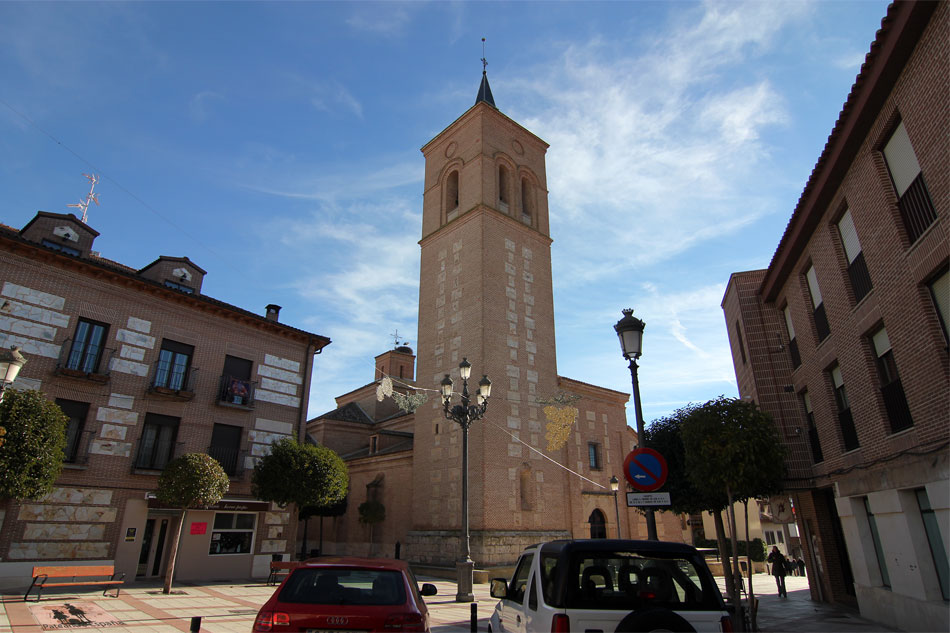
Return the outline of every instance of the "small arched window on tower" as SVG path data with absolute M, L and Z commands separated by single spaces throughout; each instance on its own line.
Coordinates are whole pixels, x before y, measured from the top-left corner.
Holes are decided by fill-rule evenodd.
M 534 214 L 534 208 L 533 191 L 530 183 L 527 178 L 522 178 L 521 183 L 522 217 L 521 215 L 522 222 L 528 225 L 532 225 L 532 221 Z
M 459 209 L 459 174 L 457 170 L 453 170 L 449 175 L 446 182 L 445 194 L 446 222 L 454 220 L 458 215 Z
M 499 210 L 505 213 L 509 213 L 509 189 L 510 185 L 509 170 L 503 165 L 499 165 L 498 170 L 498 192 Z

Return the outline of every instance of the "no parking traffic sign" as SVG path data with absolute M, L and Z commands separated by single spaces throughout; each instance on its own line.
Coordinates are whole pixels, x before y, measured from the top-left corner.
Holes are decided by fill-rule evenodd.
M 649 448 L 643 447 L 631 451 L 625 459 L 623 467 L 625 477 L 632 487 L 641 492 L 653 492 L 662 487 L 666 481 L 668 473 L 667 464 L 664 457 L 658 452 Z

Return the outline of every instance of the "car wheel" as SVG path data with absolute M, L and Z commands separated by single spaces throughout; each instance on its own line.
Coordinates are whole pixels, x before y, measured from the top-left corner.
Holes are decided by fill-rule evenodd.
M 675 633 L 695 633 L 695 629 L 683 617 L 668 609 L 656 608 L 643 611 L 637 611 L 629 613 L 619 624 L 615 633 L 668 632 Z

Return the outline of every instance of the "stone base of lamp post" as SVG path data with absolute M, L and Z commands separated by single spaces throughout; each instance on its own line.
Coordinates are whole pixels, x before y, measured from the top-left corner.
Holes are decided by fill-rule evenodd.
M 473 585 L 474 560 L 469 559 L 467 560 L 460 560 L 456 563 L 458 583 L 456 599 L 456 602 L 474 602 Z

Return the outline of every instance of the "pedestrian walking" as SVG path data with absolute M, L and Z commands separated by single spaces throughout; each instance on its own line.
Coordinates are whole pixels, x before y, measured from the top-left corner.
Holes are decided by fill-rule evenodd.
M 804 561 L 800 556 L 797 561 L 797 566 L 799 571 L 799 575 L 803 577 L 806 575 L 805 568 L 805 563 Z
M 768 556 L 767 560 L 772 566 L 771 570 L 776 582 L 777 587 L 780 597 L 787 597 L 787 593 L 785 585 L 785 577 L 787 572 L 786 568 L 787 564 L 786 559 L 777 546 L 773 546 L 773 550 Z

